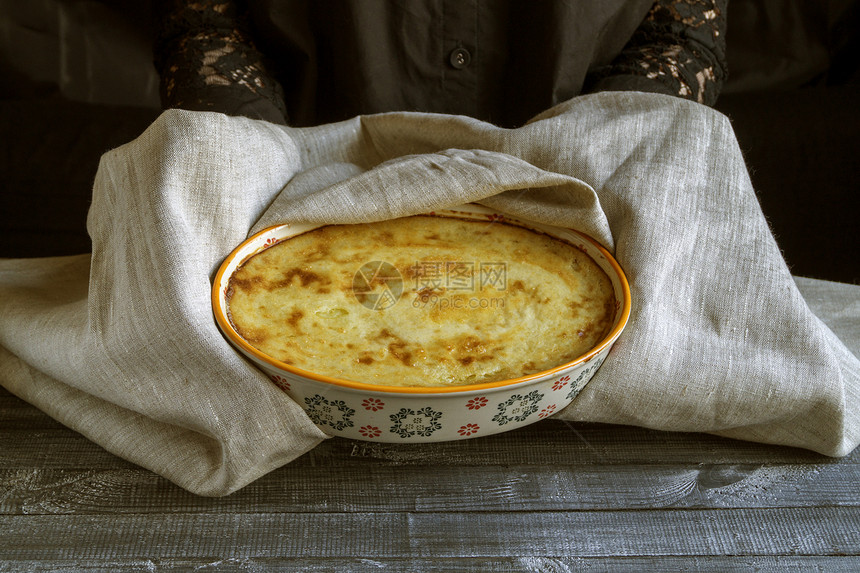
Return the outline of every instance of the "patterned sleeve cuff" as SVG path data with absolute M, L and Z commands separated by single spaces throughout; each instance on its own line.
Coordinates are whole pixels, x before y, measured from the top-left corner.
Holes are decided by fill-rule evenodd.
M 163 107 L 220 112 L 230 115 L 242 115 L 278 123 L 286 123 L 286 110 L 281 87 L 268 72 L 262 56 L 251 39 L 245 21 L 243 4 L 237 0 L 162 0 L 156 5 L 159 30 L 155 45 L 155 62 L 160 78 L 160 90 Z
M 636 86 L 637 90 L 665 93 L 699 102 L 709 106 L 715 103 L 725 80 L 727 72 L 725 52 L 725 16 L 727 0 L 656 0 L 648 15 L 618 57 L 610 64 L 594 71 L 588 91 L 623 90 L 625 85 Z

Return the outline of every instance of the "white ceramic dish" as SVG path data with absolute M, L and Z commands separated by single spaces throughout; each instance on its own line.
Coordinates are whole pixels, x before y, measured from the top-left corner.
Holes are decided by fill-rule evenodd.
M 227 340 L 270 377 L 283 391 L 304 408 L 311 420 L 326 433 L 354 439 L 385 442 L 428 442 L 454 440 L 490 435 L 524 426 L 557 413 L 575 398 L 607 357 L 612 346 L 626 325 L 631 309 L 630 290 L 624 273 L 612 256 L 593 239 L 575 230 L 521 222 L 474 203 L 450 209 L 435 211 L 434 215 L 486 221 L 502 221 L 532 229 L 566 241 L 587 253 L 608 275 L 613 285 L 616 302 L 614 326 L 603 340 L 589 352 L 570 362 L 546 371 L 510 380 L 453 387 L 411 387 L 383 386 L 337 379 L 293 367 L 264 354 L 245 341 L 232 326 L 227 315 L 227 285 L 232 274 L 249 257 L 274 244 L 313 229 L 318 225 L 282 225 L 269 228 L 244 241 L 225 260 L 217 272 L 212 288 L 212 302 L 216 321 Z

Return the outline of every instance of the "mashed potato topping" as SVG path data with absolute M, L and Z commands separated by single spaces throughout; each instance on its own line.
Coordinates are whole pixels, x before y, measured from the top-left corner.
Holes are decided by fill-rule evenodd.
M 327 226 L 284 240 L 252 256 L 231 276 L 228 289 L 229 319 L 238 333 L 251 345 L 279 361 L 312 372 L 341 379 L 395 386 L 447 386 L 499 381 L 543 371 L 576 359 L 598 344 L 611 329 L 616 302 L 609 278 L 588 255 L 566 242 L 510 224 L 422 215 L 369 224 Z

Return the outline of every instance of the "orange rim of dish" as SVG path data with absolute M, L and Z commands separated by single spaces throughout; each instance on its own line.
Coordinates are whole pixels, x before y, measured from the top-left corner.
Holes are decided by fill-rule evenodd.
M 275 368 L 289 372 L 297 376 L 315 381 L 362 391 L 403 394 L 445 394 L 464 393 L 494 389 L 517 385 L 540 378 L 546 377 L 589 361 L 617 338 L 625 327 L 630 315 L 632 302 L 629 284 L 622 269 L 613 256 L 598 242 L 587 234 L 574 229 L 545 226 L 575 233 L 587 241 L 603 255 L 613 269 L 620 284 L 622 293 L 622 313 L 614 326 L 606 336 L 588 352 L 573 360 L 550 369 L 520 377 L 498 381 L 476 384 L 449 386 L 431 386 L 427 387 L 382 385 L 343 379 L 320 374 L 284 363 L 262 352 L 247 342 L 235 329 L 227 317 L 226 310 L 221 303 L 221 292 L 226 271 L 234 260 L 244 253 L 245 247 L 261 236 L 282 228 L 288 225 L 275 225 L 259 232 L 244 241 L 230 253 L 220 266 L 213 281 L 211 297 L 215 318 L 222 331 L 232 342 L 254 358 Z M 243 262 L 264 249 L 259 249 L 244 255 Z M 277 241 L 288 240 L 301 233 Z M 525 228 L 541 231 L 523 224 Z

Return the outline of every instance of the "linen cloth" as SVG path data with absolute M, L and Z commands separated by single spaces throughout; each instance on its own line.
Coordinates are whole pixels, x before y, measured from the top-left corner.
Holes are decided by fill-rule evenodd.
M 809 309 L 787 268 L 761 212 L 728 119 L 709 108 L 670 96 L 617 92 L 580 97 L 552 109 L 517 130 L 502 129 L 467 117 L 413 113 L 369 115 L 319 127 L 293 128 L 207 112 L 166 111 L 135 141 L 104 154 L 95 180 L 88 227 L 93 243 L 92 256 L 0 261 L 0 384 L 113 452 L 202 495 L 225 495 L 308 451 L 326 437 L 293 402 L 224 340 L 214 322 L 210 302 L 211 279 L 224 257 L 253 231 L 279 222 L 345 223 L 380 220 L 475 201 L 519 218 L 583 229 L 612 250 L 629 278 L 634 306 L 628 326 L 601 369 L 560 418 L 639 425 L 664 430 L 709 432 L 735 438 L 807 448 L 833 457 L 847 454 L 860 442 L 860 362 Z

